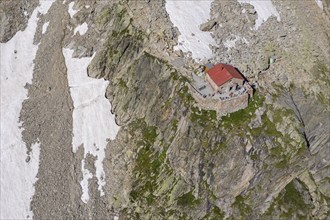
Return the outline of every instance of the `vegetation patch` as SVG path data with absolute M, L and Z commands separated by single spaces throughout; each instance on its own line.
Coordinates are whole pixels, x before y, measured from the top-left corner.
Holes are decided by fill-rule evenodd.
M 197 122 L 201 125 L 203 126 L 207 122 L 212 122 L 216 121 L 217 117 L 217 115 L 216 111 L 212 110 L 200 110 L 196 107 L 191 107 L 192 113 L 190 117 L 192 122 Z
M 202 220 L 219 220 L 224 219 L 225 215 L 225 214 L 221 209 L 216 206 L 214 206 L 210 212 L 211 213 L 209 213 L 202 218 Z
M 250 158 L 254 161 L 258 160 L 259 159 L 259 155 L 255 152 L 253 152 L 250 156 Z
M 210 147 L 210 151 L 211 155 L 216 156 L 214 155 L 218 155 L 219 152 L 222 151 L 226 150 L 227 148 L 226 140 L 224 139 L 223 141 L 217 142 L 211 146 Z
M 303 210 L 308 207 L 305 203 L 299 191 L 295 188 L 294 183 L 292 180 L 285 188 L 285 192 L 284 195 L 282 199 L 285 204 L 294 205 L 295 208 L 299 208 L 299 209 Z
M 178 127 L 178 120 L 177 119 L 173 119 L 171 122 L 171 125 L 172 131 L 176 132 Z
M 316 69 L 316 76 L 319 81 L 320 81 L 320 85 L 324 84 L 324 88 L 316 95 L 317 99 L 323 104 L 328 107 L 330 106 L 330 102 L 329 95 L 328 91 L 330 90 L 330 79 L 329 74 L 330 76 L 330 70 L 328 66 L 323 62 L 322 61 L 318 61 L 318 62 L 315 69 Z
M 96 20 L 96 23 L 98 27 L 102 27 L 103 26 L 109 22 L 111 18 L 111 9 L 108 7 L 104 7 L 101 11 L 99 15 Z
M 191 95 L 189 91 L 189 89 L 187 85 L 185 85 L 181 87 L 178 91 L 178 95 L 180 98 L 185 107 L 189 107 L 192 106 L 193 103 L 195 103 L 195 100 Z M 183 80 L 182 78 L 181 80 Z
M 118 82 L 118 84 L 121 88 L 126 89 L 128 89 L 128 87 L 125 81 L 121 78 L 120 78 Z
M 317 70 L 316 73 L 316 75 L 317 79 L 318 79 L 326 84 L 327 87 L 330 88 L 330 80 L 329 76 L 330 70 L 326 64 L 320 61 L 318 61 L 318 62 L 315 69 Z
M 140 147 L 135 163 L 134 172 L 136 175 L 136 179 L 133 183 L 132 191 L 130 192 L 130 196 L 132 201 L 140 201 L 148 206 L 157 204 L 157 199 L 154 193 L 158 187 L 157 180 L 163 169 L 170 173 L 169 166 L 165 166 L 166 164 L 166 149 L 160 152 L 156 152 L 153 147 L 155 143 L 158 136 L 157 128 L 154 126 L 150 126 L 142 119 L 140 119 L 135 121 L 130 124 L 131 131 L 131 135 L 136 135 L 138 133 L 137 147 Z
M 226 128 L 230 128 L 235 125 L 237 127 L 247 127 L 248 122 L 249 122 L 252 117 L 255 117 L 255 112 L 257 108 L 261 107 L 263 103 L 265 98 L 258 93 L 256 92 L 252 99 L 249 103 L 247 108 L 239 110 L 239 111 L 231 113 L 229 115 L 221 117 L 222 125 Z
M 300 192 L 296 189 L 294 181 L 293 181 L 291 182 L 290 182 L 273 202 L 269 208 L 265 213 L 264 216 L 273 216 L 278 215 L 280 219 L 306 219 L 308 214 L 311 213 L 312 205 L 308 204 L 306 204 L 303 197 Z M 303 190 L 308 191 L 304 185 L 301 186 L 303 186 Z
M 275 164 L 275 167 L 279 169 L 284 169 L 288 167 L 289 163 L 287 158 L 285 158 L 279 162 Z
M 179 75 L 177 71 L 175 70 L 173 71 L 172 71 L 170 75 L 171 75 L 170 79 L 175 81 L 179 80 Z
M 244 197 L 242 195 L 238 195 L 235 199 L 235 201 L 232 206 L 238 208 L 239 211 L 241 216 L 244 218 L 248 216 L 251 212 L 252 214 L 252 208 L 244 202 Z
M 177 205 L 185 207 L 189 207 L 191 208 L 201 203 L 201 200 L 200 199 L 196 199 L 192 193 L 192 191 L 189 192 L 177 198 Z

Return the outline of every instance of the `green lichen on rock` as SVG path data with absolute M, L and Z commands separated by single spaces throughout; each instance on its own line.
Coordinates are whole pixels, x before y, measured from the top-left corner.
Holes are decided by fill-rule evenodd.
M 330 107 L 330 101 L 329 92 L 328 92 L 330 89 L 330 76 L 329 78 L 330 72 L 330 67 L 323 62 L 322 61 L 318 61 L 314 68 L 313 68 L 315 72 L 315 76 L 319 83 L 322 87 L 323 89 L 318 93 L 316 95 L 319 101 L 323 104 L 328 108 Z
M 198 108 L 194 107 L 192 107 L 191 110 L 192 110 L 191 119 L 192 122 L 196 122 L 202 125 L 205 125 L 206 122 L 211 121 L 216 121 L 217 119 L 216 111 L 212 110 L 205 110 L 203 109 L 199 110 Z
M 148 126 L 144 120 L 140 119 L 131 123 L 130 127 L 131 127 L 133 133 L 138 136 L 136 144 L 138 149 L 137 157 L 135 161 L 135 164 L 133 172 L 136 174 L 136 180 L 133 181 L 132 189 L 130 193 L 130 197 L 132 202 L 138 201 L 145 204 L 147 206 L 154 204 L 158 198 L 154 194 L 156 190 L 159 186 L 157 180 L 162 171 L 166 171 L 165 167 L 166 151 L 157 152 L 152 148 L 155 142 L 158 135 L 157 132 L 157 128 L 153 126 Z
M 211 212 L 206 215 L 201 219 L 204 220 L 220 220 L 225 219 L 225 215 L 223 211 L 222 211 L 216 206 L 214 206 L 211 211 Z
M 200 204 L 200 200 L 196 199 L 194 195 L 193 196 L 192 191 L 191 191 L 187 193 L 186 193 L 181 196 L 177 198 L 177 205 L 180 206 L 192 208 L 196 205 Z
M 242 195 L 238 195 L 235 199 L 234 203 L 232 205 L 233 208 L 237 208 L 239 211 L 241 218 L 241 219 L 245 219 L 245 217 L 246 217 L 252 212 L 252 208 L 247 204 L 245 203 L 244 198 Z
M 246 127 L 249 122 L 251 118 L 255 116 L 255 112 L 257 108 L 261 107 L 264 101 L 264 97 L 260 94 L 259 93 L 255 93 L 252 100 L 249 103 L 247 108 L 231 113 L 229 115 L 221 117 L 222 125 L 223 126 L 227 128 L 230 128 L 234 126 L 237 128 L 240 127 Z
M 268 209 L 264 214 L 263 217 L 267 219 L 277 218 L 282 219 L 301 219 L 301 220 L 312 217 L 312 209 L 315 207 L 311 203 L 311 199 L 307 189 L 303 184 L 296 180 L 289 183 L 282 191 L 273 202 Z M 298 189 L 299 186 L 299 191 Z
M 191 95 L 189 92 L 189 90 L 188 86 L 184 85 L 183 86 L 179 86 L 181 87 L 178 91 L 177 95 L 181 98 L 181 102 L 185 105 L 183 106 L 189 107 L 193 105 L 196 101 L 195 100 Z M 180 79 L 184 81 L 184 78 L 178 78 Z M 182 84 L 184 84 L 183 82 Z
M 92 62 L 89 68 L 90 70 L 91 76 L 98 78 L 103 77 L 107 79 L 111 78 L 116 71 L 120 72 L 123 67 L 127 66 L 127 61 L 132 62 L 135 58 L 141 54 L 144 43 L 147 38 L 148 38 L 145 32 L 135 27 L 132 23 L 132 19 L 127 12 L 127 9 L 123 5 L 119 3 L 114 3 L 110 9 L 109 5 L 102 9 L 97 20 L 97 25 L 102 27 L 111 21 L 111 27 L 107 30 L 108 36 L 104 44 L 104 48 L 97 56 Z
M 111 17 L 111 8 L 107 7 L 103 7 L 99 15 L 96 20 L 96 23 L 99 28 L 103 27 L 106 23 L 108 23 Z
M 127 12 L 127 9 L 122 2 L 117 2 L 119 3 L 115 3 L 112 5 L 107 5 L 103 7 L 96 18 L 96 25 L 98 29 L 102 31 L 106 28 L 107 24 L 111 23 L 113 30 L 117 31 L 121 31 L 127 28 L 129 25 L 132 19 Z

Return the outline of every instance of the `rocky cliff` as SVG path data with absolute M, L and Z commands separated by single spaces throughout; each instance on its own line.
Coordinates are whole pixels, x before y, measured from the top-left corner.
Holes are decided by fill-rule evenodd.
M 329 54 L 329 36 L 321 27 L 329 29 L 329 25 L 322 15 L 316 16 L 315 21 L 304 22 L 299 7 L 303 8 L 307 2 L 300 5 L 293 5 L 282 2 L 275 6 L 296 8 L 299 19 L 291 17 L 284 18 L 283 25 L 272 24 L 272 19 L 256 34 L 247 39 L 250 43 L 229 51 L 222 51 L 221 47 L 213 49 L 218 53 L 217 61 L 231 61 L 251 77 L 258 79 L 260 87 L 248 108 L 217 120 L 215 112 L 201 110 L 187 91 L 186 84 L 188 80 L 180 70 L 171 66 L 171 59 L 160 55 L 149 44 L 150 33 L 134 24 L 134 14 L 118 22 L 119 27 L 131 21 L 124 32 L 113 23 L 114 30 L 109 33 L 111 37 L 103 50 L 90 67 L 90 75 L 112 79 L 107 95 L 113 106 L 119 125 L 123 126 L 117 140 L 109 146 L 109 176 L 115 178 L 123 176 L 116 187 L 109 185 L 111 200 L 119 208 L 125 207 L 122 211 L 122 215 L 128 218 L 174 219 L 183 218 L 203 219 L 239 218 L 243 219 L 314 218 L 325 219 L 329 211 L 329 184 L 327 180 L 329 171 L 328 125 L 329 111 L 328 95 L 329 87 L 327 76 L 329 68 L 327 61 Z M 232 2 L 214 2 L 214 9 L 220 16 L 214 20 L 223 26 L 214 29 L 214 36 L 221 41 L 225 37 L 226 27 L 231 30 L 226 33 L 244 33 L 244 28 L 239 26 L 246 19 L 254 19 L 249 17 L 242 21 L 228 18 L 225 9 L 241 10 L 241 6 Z M 316 23 L 320 27 L 317 41 L 311 33 L 316 31 L 307 25 Z M 268 59 L 275 53 L 277 61 L 270 66 Z M 125 170 L 124 175 L 115 170 Z M 293 45 L 298 41 L 307 43 Z M 151 33 L 153 26 L 154 18 L 151 22 Z M 122 182 L 127 183 L 126 187 L 122 187 Z M 319 8 L 311 7 L 311 12 Z M 118 43 L 113 37 L 119 37 Z

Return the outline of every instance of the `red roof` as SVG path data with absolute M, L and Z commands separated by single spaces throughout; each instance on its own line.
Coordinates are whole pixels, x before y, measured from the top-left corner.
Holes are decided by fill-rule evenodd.
M 244 78 L 233 66 L 226 64 L 218 64 L 216 65 L 207 71 L 207 73 L 210 77 L 215 83 L 218 87 L 224 84 L 228 81 L 233 78 L 241 79 L 244 80 Z

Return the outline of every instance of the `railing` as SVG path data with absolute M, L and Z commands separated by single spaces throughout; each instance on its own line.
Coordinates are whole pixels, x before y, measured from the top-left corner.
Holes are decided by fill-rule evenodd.
M 249 85 L 245 85 L 238 90 L 235 91 L 230 93 L 227 95 L 221 97 L 220 94 L 214 93 L 210 96 L 206 96 L 200 93 L 200 92 L 202 89 L 200 88 L 196 89 L 195 87 L 190 84 L 189 85 L 193 90 L 196 93 L 202 98 L 206 100 L 210 100 L 210 99 L 214 100 L 227 101 L 231 100 L 244 95 L 245 94 L 249 93 L 249 90 L 253 88 Z M 219 97 L 214 97 L 217 96 Z

